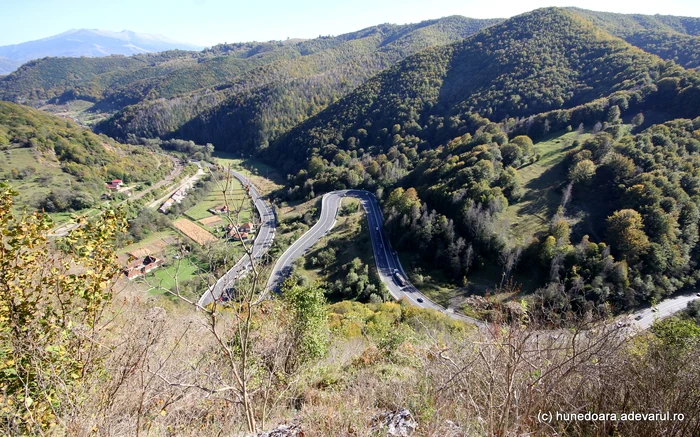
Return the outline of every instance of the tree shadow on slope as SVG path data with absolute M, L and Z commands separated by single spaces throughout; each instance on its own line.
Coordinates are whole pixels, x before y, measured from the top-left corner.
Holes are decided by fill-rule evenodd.
M 524 186 L 525 193 L 519 201 L 511 206 L 512 210 L 507 215 L 511 223 L 511 228 L 516 235 L 526 238 L 534 235 L 543 230 L 557 211 L 558 207 L 561 203 L 561 192 L 567 181 L 567 166 L 564 158 L 569 150 L 575 148 L 570 143 L 562 147 L 549 151 L 542 156 L 538 162 L 519 170 L 527 181 Z M 552 165 L 547 167 L 551 161 Z

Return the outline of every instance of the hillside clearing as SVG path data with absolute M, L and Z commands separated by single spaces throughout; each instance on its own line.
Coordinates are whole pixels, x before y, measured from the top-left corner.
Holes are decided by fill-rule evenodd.
M 186 281 L 194 277 L 201 269 L 195 263 L 193 257 L 186 257 L 180 260 L 173 260 L 172 264 L 159 268 L 148 274 L 142 280 L 149 285 L 148 293 L 154 296 L 165 295 L 167 290 L 173 290 L 176 284 L 181 285 Z
M 7 149 L 0 151 L 0 179 L 12 180 L 11 185 L 20 193 L 16 202 L 17 206 L 36 203 L 54 188 L 70 186 L 75 177 L 62 171 L 59 163 L 40 156 L 33 148 L 24 148 Z M 13 173 L 20 175 L 21 179 L 12 176 Z
M 532 236 L 546 229 L 561 202 L 561 190 L 567 179 L 566 168 L 563 161 L 567 153 L 574 148 L 573 142 L 577 140 L 582 142 L 592 135 L 588 133 L 567 132 L 567 133 L 557 132 L 535 144 L 536 151 L 540 156 L 539 160 L 518 170 L 524 192 L 523 196 L 520 201 L 509 206 L 502 216 L 510 225 L 511 236 L 523 243 L 527 243 Z
M 230 153 L 216 151 L 213 154 L 216 163 L 226 168 L 230 168 L 241 173 L 252 181 L 261 195 L 266 195 L 283 187 L 287 183 L 282 174 L 278 172 L 275 168 L 255 160 L 236 157 Z

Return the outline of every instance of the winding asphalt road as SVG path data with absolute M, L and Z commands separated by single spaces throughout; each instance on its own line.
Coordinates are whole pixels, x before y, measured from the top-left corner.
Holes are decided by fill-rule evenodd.
M 655 307 L 644 309 L 633 313 L 629 318 L 630 326 L 641 329 L 648 329 L 656 319 L 662 319 L 686 308 L 688 303 L 693 300 L 700 298 L 696 291 L 691 292 L 665 299 L 657 304 Z
M 408 276 L 404 270 L 383 229 L 384 219 L 376 198 L 372 193 L 362 190 L 340 190 L 327 193 L 322 197 L 321 214 L 319 221 L 288 248 L 277 261 L 272 270 L 265 288 L 274 291 L 292 271 L 294 261 L 308 252 L 314 244 L 330 231 L 336 224 L 338 213 L 343 197 L 353 197 L 358 199 L 366 213 L 376 266 L 380 278 L 395 299 L 405 299 L 411 304 L 422 308 L 438 310 L 453 318 L 484 327 L 487 323 L 456 312 L 450 308 L 445 308 L 432 301 L 407 280 Z M 258 260 L 271 245 L 275 234 L 275 218 L 271 206 L 262 199 L 250 181 L 239 173 L 232 171 L 232 175 L 244 185 L 250 186 L 250 194 L 260 215 L 262 222 L 252 249 L 253 257 Z M 641 329 L 648 329 L 656 319 L 667 317 L 685 308 L 688 302 L 698 298 L 695 291 L 661 301 L 655 308 L 654 312 L 650 307 L 619 318 L 627 319 L 630 327 Z M 246 255 L 200 298 L 199 305 L 205 306 L 219 299 L 227 288 L 232 287 L 235 280 L 250 271 L 250 258 Z M 399 271 L 407 281 L 403 286 L 398 283 L 393 274 L 395 270 Z
M 239 180 L 243 186 L 249 186 L 249 194 L 258 212 L 260 219 L 260 223 L 251 249 L 252 257 L 256 260 L 260 259 L 272 244 L 275 234 L 275 217 L 271 206 L 262 198 L 253 184 L 243 175 L 235 171 L 230 170 L 233 177 Z M 212 303 L 220 299 L 226 290 L 233 287 L 235 280 L 245 275 L 251 268 L 251 258 L 246 254 L 213 285 L 205 292 L 197 304 L 203 307 Z
M 362 190 L 341 190 L 325 194 L 322 199 L 321 215 L 317 223 L 288 248 L 277 261 L 270 275 L 266 287 L 275 290 L 291 272 L 295 260 L 307 253 L 314 244 L 334 227 L 343 197 L 354 197 L 359 199 L 366 212 L 375 260 L 379 276 L 394 298 L 398 300 L 404 298 L 413 305 L 423 308 L 438 310 L 454 318 L 482 327 L 486 326 L 485 322 L 462 315 L 449 308 L 445 308 L 432 301 L 407 281 L 403 287 L 395 279 L 393 273 L 396 268 L 407 279 L 408 277 L 383 230 L 384 221 L 381 210 L 373 194 Z M 663 300 L 655 308 L 654 312 L 650 307 L 619 318 L 627 319 L 631 328 L 648 329 L 656 319 L 664 318 L 684 309 L 690 301 L 698 298 L 695 291 Z
M 390 243 L 383 230 L 384 219 L 374 194 L 361 190 L 340 190 L 325 194 L 322 199 L 321 215 L 317 223 L 288 248 L 282 255 L 274 266 L 267 283 L 267 288 L 275 290 L 291 272 L 295 260 L 305 254 L 319 239 L 325 235 L 334 227 L 341 202 L 344 197 L 353 197 L 359 199 L 362 206 L 366 213 L 376 266 L 381 280 L 395 299 L 405 299 L 413 305 L 423 308 L 441 311 L 456 319 L 463 320 L 481 326 L 485 323 L 468 317 L 436 304 L 407 281 L 408 276 L 404 270 L 396 253 L 391 247 Z M 396 268 L 406 279 L 405 285 L 400 285 L 396 280 L 393 274 Z

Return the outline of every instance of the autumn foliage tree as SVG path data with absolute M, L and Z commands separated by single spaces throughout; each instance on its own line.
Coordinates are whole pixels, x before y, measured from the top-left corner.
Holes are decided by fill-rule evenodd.
M 92 378 L 99 372 L 105 352 L 95 340 L 104 327 L 103 318 L 105 307 L 112 297 L 111 282 L 120 270 L 114 255 L 116 233 L 126 230 L 126 222 L 117 211 L 105 210 L 97 222 L 78 221 L 79 227 L 61 242 L 62 250 L 55 249 L 48 237 L 52 224 L 48 216 L 38 213 L 16 217 L 12 214 L 13 196 L 18 194 L 5 185 L 0 186 L 0 330 L 0 435 L 39 434 L 62 425 L 62 418 L 76 412 L 88 399 L 84 394 Z
M 623 257 L 629 260 L 636 260 L 638 256 L 645 252 L 649 244 L 649 240 L 643 230 L 643 224 L 641 215 L 636 211 L 632 209 L 623 209 L 616 212 L 607 219 L 609 239 L 615 248 L 619 250 Z

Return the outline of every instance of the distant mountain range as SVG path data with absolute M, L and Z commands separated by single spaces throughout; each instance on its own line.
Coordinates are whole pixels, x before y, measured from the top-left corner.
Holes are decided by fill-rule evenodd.
M 54 57 L 99 57 L 113 55 L 130 55 L 163 51 L 175 49 L 190 50 L 201 50 L 203 47 L 170 39 L 163 36 L 134 32 L 127 30 L 116 32 L 94 29 L 73 29 L 61 34 L 41 39 L 8 46 L 0 46 L 0 74 L 7 74 L 13 71 L 21 65 L 29 61 L 49 56 Z
M 21 62 L 10 59 L 4 57 L 0 57 L 0 75 L 7 74 L 17 69 L 21 64 Z

